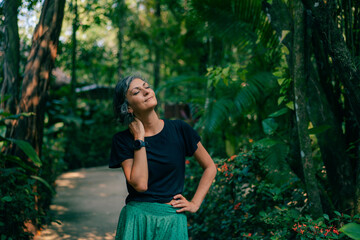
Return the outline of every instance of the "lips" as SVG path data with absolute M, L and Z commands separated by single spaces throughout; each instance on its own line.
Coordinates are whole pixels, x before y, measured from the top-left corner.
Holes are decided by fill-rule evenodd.
M 150 97 L 146 99 L 145 102 L 146 102 L 154 97 Z

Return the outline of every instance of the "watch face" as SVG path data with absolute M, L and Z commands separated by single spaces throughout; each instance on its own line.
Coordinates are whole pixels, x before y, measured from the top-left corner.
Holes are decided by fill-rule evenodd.
M 134 149 L 137 150 L 141 148 L 142 147 L 146 146 L 145 142 L 141 140 L 135 140 L 133 144 Z
M 135 140 L 134 142 L 134 146 L 135 148 L 139 148 L 141 145 L 141 141 L 139 140 Z

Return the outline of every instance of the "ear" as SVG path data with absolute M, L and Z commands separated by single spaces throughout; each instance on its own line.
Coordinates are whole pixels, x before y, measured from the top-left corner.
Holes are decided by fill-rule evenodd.
M 128 107 L 128 113 L 133 113 L 133 109 L 129 106 Z

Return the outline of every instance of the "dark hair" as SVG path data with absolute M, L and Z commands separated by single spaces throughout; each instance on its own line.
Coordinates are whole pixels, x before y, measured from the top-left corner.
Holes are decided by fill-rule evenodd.
M 131 75 L 126 77 L 119 81 L 115 87 L 113 102 L 113 107 L 115 118 L 117 121 L 124 125 L 127 125 L 133 121 L 134 121 L 134 116 L 133 114 L 128 112 L 128 102 L 126 98 L 126 95 L 128 90 L 131 83 L 134 79 L 140 79 L 146 82 L 144 78 L 139 75 Z

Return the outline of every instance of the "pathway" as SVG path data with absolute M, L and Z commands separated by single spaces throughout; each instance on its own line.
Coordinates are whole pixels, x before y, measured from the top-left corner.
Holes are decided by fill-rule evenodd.
M 51 211 L 55 217 L 61 224 L 53 223 L 45 228 L 34 240 L 107 240 L 114 239 L 116 226 L 121 209 L 124 205 L 127 192 L 125 182 L 125 178 L 121 170 L 117 169 L 110 169 L 106 166 L 102 167 L 98 167 L 85 169 L 63 173 L 56 181 L 57 189 L 57 193 L 51 206 Z

